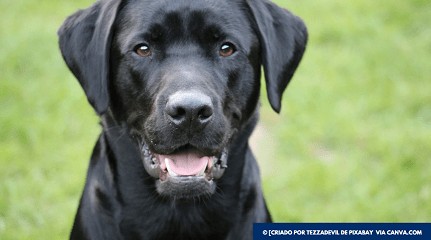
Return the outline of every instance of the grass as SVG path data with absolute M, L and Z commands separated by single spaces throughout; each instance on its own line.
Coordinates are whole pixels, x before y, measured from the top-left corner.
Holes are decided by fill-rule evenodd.
M 293 7 L 298 15 L 303 16 L 310 33 L 310 44 L 300 68 L 285 95 L 282 116 L 275 116 L 265 103 L 263 109 L 263 121 L 273 136 L 279 152 L 276 160 L 269 159 L 271 176 L 266 175 L 264 183 L 266 195 L 275 219 L 281 221 L 431 221 L 431 104 L 431 61 L 431 32 L 427 25 L 431 18 L 431 4 L 426 1 L 382 1 L 362 0 L 348 3 L 341 1 L 289 1 L 284 5 Z
M 303 18 L 309 28 L 310 40 L 304 59 L 284 96 L 281 116 L 273 113 L 263 95 L 261 120 L 264 131 L 263 141 L 271 144 L 271 155 L 263 146 L 255 150 L 261 162 L 266 199 L 275 220 L 281 222 L 386 221 L 390 222 L 431 221 L 431 63 L 431 30 L 428 25 L 431 20 L 431 2 L 424 0 L 399 1 L 393 0 L 364 0 L 352 1 L 328 0 L 319 2 L 308 0 L 286 0 L 278 2 Z M 61 58 L 57 45 L 56 30 L 67 15 L 90 4 L 90 0 L 12 1 L 0 0 L 1 17 L 0 34 L 0 239 L 67 239 L 84 182 L 89 156 L 100 129 L 97 118 L 88 104 L 78 83 L 68 71 Z

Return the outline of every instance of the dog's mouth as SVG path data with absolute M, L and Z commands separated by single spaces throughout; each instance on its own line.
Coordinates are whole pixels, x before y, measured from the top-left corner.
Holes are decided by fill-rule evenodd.
M 214 193 L 215 189 L 215 185 L 214 181 L 222 177 L 227 166 L 227 151 L 223 150 L 218 154 L 210 156 L 206 155 L 198 149 L 190 145 L 185 145 L 168 154 L 155 153 L 151 151 L 147 145 L 143 143 L 141 152 L 143 164 L 148 174 L 157 180 L 156 185 L 158 193 L 165 196 L 170 196 L 176 198 L 191 198 L 203 195 L 210 195 Z
M 186 145 L 177 149 L 170 154 L 161 154 L 150 152 L 148 145 L 144 144 L 142 148 L 142 154 L 144 166 L 146 170 L 152 177 L 160 179 L 161 181 L 165 181 L 169 177 L 204 177 L 208 180 L 218 179 L 223 175 L 224 171 L 227 167 L 226 163 L 227 157 L 227 152 L 223 151 L 219 154 L 215 156 L 206 156 L 198 150 L 190 145 Z

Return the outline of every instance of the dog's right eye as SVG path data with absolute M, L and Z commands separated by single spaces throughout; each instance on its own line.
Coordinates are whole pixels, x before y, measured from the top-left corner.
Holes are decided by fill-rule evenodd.
M 135 50 L 135 53 L 142 57 L 148 57 L 152 55 L 152 52 L 150 48 L 147 44 L 140 44 L 136 46 L 134 52 Z

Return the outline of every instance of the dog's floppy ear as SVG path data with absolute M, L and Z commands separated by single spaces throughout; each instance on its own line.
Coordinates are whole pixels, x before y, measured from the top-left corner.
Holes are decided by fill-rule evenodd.
M 60 49 L 62 53 L 63 57 L 69 68 L 78 80 L 83 88 L 89 101 L 98 114 L 103 114 L 107 109 L 109 105 L 108 80 L 109 78 L 109 56 L 112 33 L 111 29 L 115 19 L 121 0 L 100 0 L 90 7 L 79 11 L 67 18 L 61 27 L 58 32 Z
M 294 15 L 288 11 L 279 7 L 267 0 L 246 0 L 251 11 L 257 26 L 256 30 L 259 36 L 261 44 L 262 56 L 269 101 L 272 107 L 276 112 L 280 112 L 282 95 L 294 73 L 304 53 L 307 41 L 307 30 L 305 25 L 300 18 Z

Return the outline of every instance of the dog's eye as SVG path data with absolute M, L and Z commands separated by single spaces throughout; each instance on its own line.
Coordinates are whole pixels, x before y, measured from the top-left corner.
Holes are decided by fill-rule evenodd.
M 235 45 L 229 42 L 227 42 L 222 44 L 219 50 L 219 55 L 223 57 L 228 57 L 234 54 L 236 51 Z
M 140 44 L 135 47 L 135 53 L 142 57 L 147 57 L 151 56 L 152 52 L 150 48 L 147 44 Z

